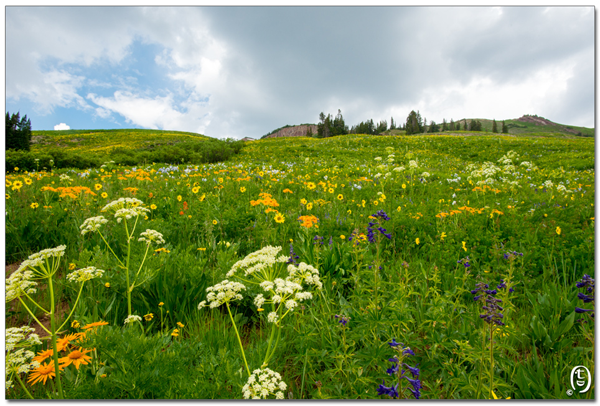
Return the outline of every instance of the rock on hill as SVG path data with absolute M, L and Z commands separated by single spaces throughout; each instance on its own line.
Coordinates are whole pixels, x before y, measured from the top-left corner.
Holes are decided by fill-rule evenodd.
M 311 129 L 313 134 L 317 134 L 317 125 L 299 125 L 293 126 L 283 128 L 276 132 L 263 138 L 291 137 L 299 137 L 306 136 L 309 128 Z
M 561 125 L 553 122 L 542 117 L 535 115 L 525 115 L 516 120 L 519 121 L 528 123 L 532 123 L 536 125 L 546 126 L 550 125 L 551 126 L 557 126 L 564 132 L 568 133 L 577 134 L 578 131 Z

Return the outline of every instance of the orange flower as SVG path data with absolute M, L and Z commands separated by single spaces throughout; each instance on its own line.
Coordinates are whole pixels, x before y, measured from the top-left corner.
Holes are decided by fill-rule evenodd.
M 40 365 L 39 367 L 32 371 L 28 380 L 28 383 L 32 384 L 32 385 L 43 380 L 44 385 L 49 377 L 51 380 L 55 375 L 55 371 L 54 362 L 52 362 L 45 364 Z
M 71 341 L 73 341 L 79 338 L 77 334 L 69 334 L 60 339 L 57 340 L 57 349 L 59 352 L 65 350 Z
M 53 355 L 53 350 L 51 349 L 47 349 L 47 350 L 39 352 L 37 356 L 32 359 L 35 361 L 39 361 L 37 362 L 41 363 L 45 360 Z
M 87 326 L 82 327 L 82 329 L 86 330 L 92 328 L 102 326 L 110 324 L 109 323 L 105 321 L 98 321 L 100 322 L 95 322 L 85 325 Z
M 92 357 L 85 355 L 93 350 L 91 349 L 83 349 L 81 346 L 79 350 L 75 350 L 70 353 L 64 357 L 59 359 L 59 362 L 63 368 L 71 364 L 75 364 L 77 370 L 81 364 L 85 365 L 88 364 Z

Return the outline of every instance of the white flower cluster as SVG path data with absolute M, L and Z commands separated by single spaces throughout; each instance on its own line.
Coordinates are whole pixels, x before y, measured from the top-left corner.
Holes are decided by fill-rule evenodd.
M 93 217 L 86 219 L 82 225 L 80 227 L 81 231 L 82 229 L 81 234 L 84 235 L 89 232 L 93 232 L 98 231 L 100 227 L 108 222 L 109 221 L 102 216 L 96 216 L 98 217 Z
M 6 391 L 14 386 L 11 379 L 12 374 L 16 374 L 27 373 L 36 368 L 40 365 L 38 361 L 33 361 L 35 353 L 24 348 L 21 348 L 13 352 L 16 347 L 29 347 L 35 345 L 41 345 L 42 343 L 37 334 L 31 334 L 36 330 L 28 326 L 24 326 L 19 328 L 12 328 L 6 329 L 6 350 L 5 369 Z
M 557 191 L 561 193 L 565 193 L 567 192 L 567 188 L 564 185 L 560 184 L 557 187 Z
M 278 316 L 277 312 L 273 311 L 268 314 L 267 321 L 270 323 L 275 323 L 279 320 L 279 316 Z
M 423 172 L 421 175 L 421 177 L 426 178 L 430 177 L 430 174 L 427 172 Z
M 405 167 L 403 166 L 398 166 L 400 167 L 396 167 L 392 170 L 396 172 L 401 172 L 405 170 Z
M 102 212 L 109 211 L 115 212 L 123 208 L 132 208 L 137 207 L 143 205 L 143 203 L 141 200 L 134 198 L 120 198 L 120 199 L 113 201 L 109 203 L 101 209 Z
M 21 265 L 6 281 L 6 303 L 16 299 L 24 294 L 30 295 L 36 292 L 35 286 L 39 284 L 31 279 L 34 279 L 34 274 L 31 270 L 27 270 L 30 260 L 25 260 Z
M 125 319 L 124 323 L 125 325 L 134 323 L 135 321 L 141 322 L 142 318 L 140 316 L 136 315 L 130 315 Z
M 44 265 L 44 260 L 51 258 L 59 258 L 63 256 L 66 246 L 62 245 L 55 248 L 45 249 L 37 253 L 30 255 L 27 260 L 23 261 L 19 267 L 6 281 L 6 302 L 9 302 L 25 294 L 29 295 L 36 292 L 35 286 L 37 286 L 37 282 L 32 281 L 37 277 L 46 277 L 56 271 L 58 264 L 54 264 L 54 269 L 46 269 Z
M 283 382 L 280 374 L 268 368 L 255 369 L 248 379 L 247 383 L 242 388 L 244 399 L 266 399 L 271 395 L 275 395 L 275 399 L 284 399 L 284 392 L 287 388 L 287 384 Z
M 294 282 L 301 284 L 304 282 L 310 285 L 313 285 L 319 289 L 322 289 L 322 284 L 319 277 L 319 271 L 311 265 L 302 262 L 297 266 L 292 264 L 288 265 L 288 271 L 289 275 L 287 279 Z
M 254 252 L 246 256 L 244 259 L 237 262 L 233 265 L 231 269 L 226 275 L 227 277 L 231 277 L 239 270 L 243 269 L 245 276 L 270 268 L 277 263 L 287 262 L 289 258 L 283 255 L 277 257 L 277 255 L 282 249 L 282 247 L 267 246 L 259 250 Z
M 207 298 L 210 308 L 215 308 L 227 302 L 234 300 L 240 300 L 244 297 L 239 292 L 246 289 L 245 285 L 238 282 L 228 281 L 227 279 L 215 285 L 206 289 L 208 293 Z M 198 310 L 206 306 L 207 306 L 206 301 L 201 301 L 198 306 Z
M 131 208 L 126 208 L 118 209 L 115 213 L 114 217 L 116 218 L 119 223 L 124 219 L 128 220 L 134 217 L 150 212 L 150 209 L 142 207 L 133 207 Z
M 80 282 L 82 283 L 95 278 L 101 277 L 105 271 L 91 266 L 85 268 L 79 269 L 67 275 L 67 280 L 74 282 Z
M 38 335 L 34 333 L 35 329 L 26 325 L 21 327 L 14 327 L 6 329 L 5 339 L 6 345 L 5 351 L 11 351 L 18 345 L 26 346 L 41 345 L 42 343 Z
M 148 245 L 152 243 L 154 243 L 158 245 L 160 244 L 164 244 L 165 242 L 161 233 L 154 230 L 148 229 L 145 230 L 147 231 L 140 233 L 140 237 L 137 241 L 143 241 L 147 243 Z
M 382 157 L 375 157 L 374 160 L 377 161 L 382 161 Z
M 550 189 L 551 188 L 554 186 L 552 181 L 551 180 L 547 180 L 543 183 L 543 187 L 546 188 Z
M 72 180 L 72 178 L 66 174 L 61 174 L 60 177 L 60 181 L 69 182 L 73 181 Z
M 418 168 L 418 162 L 415 160 L 410 160 L 409 163 L 409 167 L 410 169 L 414 169 Z

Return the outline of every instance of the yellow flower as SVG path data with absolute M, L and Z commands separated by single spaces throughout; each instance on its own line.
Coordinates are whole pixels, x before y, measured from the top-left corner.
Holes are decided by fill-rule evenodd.
M 196 250 L 202 251 L 206 251 L 206 248 L 199 248 Z
M 277 213 L 279 214 L 275 215 L 274 220 L 278 223 L 284 223 L 285 219 L 285 218 L 281 213 Z
M 240 187 L 240 191 L 241 193 L 245 193 L 246 189 L 245 187 Z
M 561 235 L 561 230 L 562 232 L 561 228 L 557 226 L 556 231 L 557 234 L 560 235 Z
M 397 208 L 398 213 L 399 212 L 401 211 L 401 207 L 399 205 Z
M 31 185 L 32 183 L 32 179 L 28 178 L 24 178 L 26 179 L 24 180 L 26 185 Z
M 104 191 L 101 195 L 102 198 L 107 198 L 108 196 L 109 195 L 105 192 Z
M 312 182 L 308 182 L 307 185 L 306 185 L 309 190 L 312 190 L 316 188 L 316 185 Z
M 161 302 L 157 305 L 160 307 L 162 307 L 164 304 L 164 302 Z
M 201 202 L 205 200 L 206 196 L 204 193 L 199 199 Z
M 259 308 L 258 307 L 257 311 L 261 312 L 265 310 L 263 308 Z
M 334 189 L 333 188 L 329 188 L 328 192 L 331 194 L 334 193 Z
M 111 286 L 109 282 L 107 282 L 107 284 L 106 282 L 104 286 L 107 288 L 111 288 L 109 287 Z
M 183 328 L 185 325 L 180 322 L 175 323 L 181 328 Z
M 223 178 L 218 178 L 218 182 L 221 183 L 223 183 Z
M 23 183 L 22 182 L 17 180 L 13 182 L 12 190 L 18 190 L 22 187 Z
M 372 203 L 376 206 L 377 206 L 379 202 L 380 201 L 376 200 Z
M 341 201 L 345 198 L 343 196 L 342 194 L 338 194 L 337 199 Z
M 17 171 L 20 169 L 17 167 L 15 167 L 14 170 Z
M 182 201 L 182 197 L 183 196 L 179 195 L 178 194 L 177 199 L 180 203 Z
M 95 184 L 95 190 L 100 190 L 103 186 L 102 184 Z
M 152 210 L 156 210 L 157 208 L 158 207 L 154 204 L 151 204 L 150 209 Z
M 12 187 L 12 182 L 10 180 L 6 179 L 5 182 L 6 188 L 10 187 L 11 185 Z
M 352 212 L 350 209 L 346 212 L 349 214 L 353 213 Z
M 364 200 L 362 200 L 362 206 L 364 209 L 366 201 Z
M 346 238 L 345 235 L 340 235 L 340 238 L 343 240 Z
M 301 205 L 302 204 L 305 205 L 307 204 L 307 200 L 303 198 L 300 200 Z
M 215 225 L 219 222 L 216 220 L 214 220 L 212 221 L 213 225 Z
M 73 320 L 71 324 L 71 327 L 77 329 L 80 327 L 80 323 L 76 320 Z
M 35 208 L 39 207 L 39 204 L 35 202 L 33 203 L 29 206 L 33 209 L 37 209 Z
M 196 194 L 199 192 L 200 188 L 198 187 L 193 187 L 192 190 L 193 193 Z
M 10 196 L 7 192 L 6 195 L 6 200 L 10 199 Z
M 403 189 L 406 189 L 406 184 L 403 183 L 402 186 Z
M 179 335 L 179 331 L 178 329 L 174 329 L 174 330 L 171 335 L 174 337 L 178 337 Z
M 466 242 L 464 241 L 462 241 L 462 247 L 466 253 L 467 250 L 466 245 Z
M 418 238 L 417 237 L 415 241 L 418 246 L 420 243 L 420 239 Z
M 74 263 L 70 263 L 69 266 L 69 270 L 71 271 L 75 269 L 76 268 L 76 264 Z
M 312 209 L 313 205 L 312 203 L 308 203 L 306 206 L 306 209 L 310 211 Z
M 440 238 L 442 240 L 447 237 L 446 233 L 444 232 L 442 232 Z
M 154 315 L 151 313 L 144 315 L 144 319 L 147 321 L 151 321 L 153 319 Z

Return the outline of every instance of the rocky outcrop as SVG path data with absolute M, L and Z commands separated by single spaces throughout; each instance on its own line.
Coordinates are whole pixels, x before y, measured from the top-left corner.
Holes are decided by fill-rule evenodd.
M 311 129 L 313 134 L 317 134 L 317 125 L 296 125 L 298 126 L 287 127 L 265 137 L 266 138 L 291 137 L 302 137 L 306 136 L 309 128 Z
M 240 140 L 242 141 L 255 141 L 255 139 L 250 137 L 245 137 Z
M 536 125 L 550 125 L 559 127 L 563 131 L 569 133 L 577 134 L 577 131 L 563 126 L 546 119 L 542 117 L 528 115 L 524 115 L 517 120 L 519 121 L 532 123 Z

